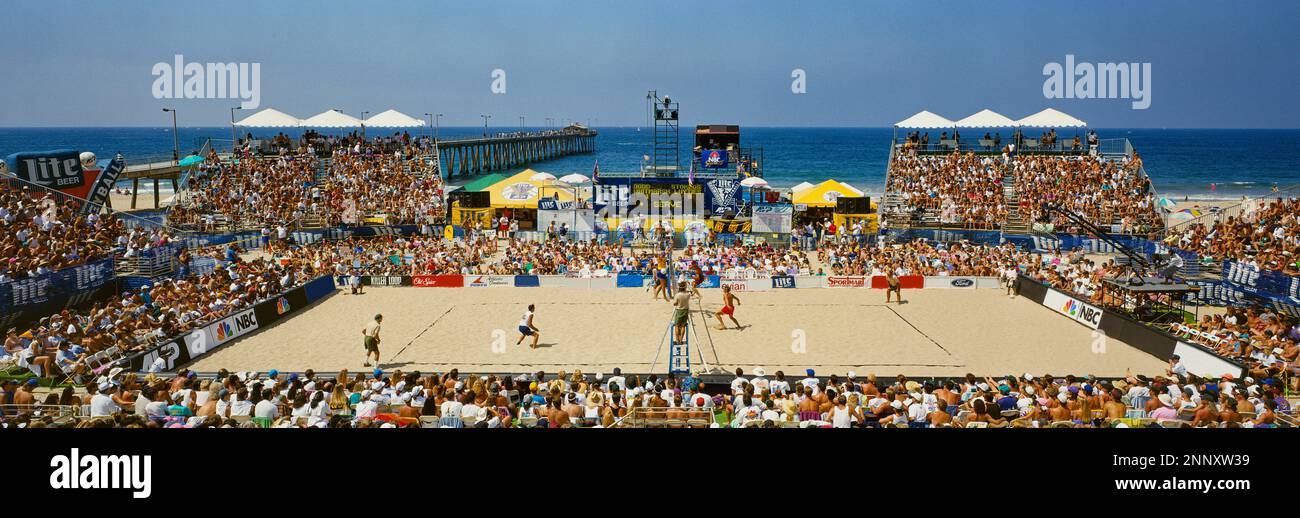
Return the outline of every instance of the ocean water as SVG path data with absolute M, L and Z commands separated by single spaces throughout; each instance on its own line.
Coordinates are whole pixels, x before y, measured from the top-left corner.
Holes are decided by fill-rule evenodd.
M 1159 194 L 1172 198 L 1231 198 L 1269 193 L 1274 184 L 1283 189 L 1300 183 L 1300 129 L 1096 129 L 1100 138 L 1128 138 L 1141 156 Z M 806 181 L 814 183 L 831 177 L 873 193 L 882 192 L 892 128 L 802 128 L 742 127 L 742 146 L 762 146 L 767 180 L 776 187 L 788 187 Z M 0 158 L 14 152 L 70 148 L 93 151 L 104 162 L 119 152 L 130 158 L 169 157 L 174 146 L 171 128 L 130 128 L 0 128 Z M 589 175 L 598 160 L 602 171 L 637 171 L 642 156 L 649 153 L 651 132 L 648 128 L 624 127 L 598 127 L 597 152 L 532 164 L 532 168 L 560 175 L 576 172 Z M 182 155 L 197 149 L 208 138 L 219 139 L 219 146 L 228 146 L 231 133 L 228 127 L 179 127 L 179 144 Z M 438 133 L 444 137 L 482 135 L 483 127 L 442 127 Z M 692 126 L 682 125 L 681 144 L 684 163 L 692 143 Z M 369 129 L 369 136 L 394 134 L 393 130 Z M 1058 130 L 1060 140 L 1073 139 L 1072 130 Z M 254 131 L 255 136 L 268 137 L 278 133 L 273 130 Z M 518 127 L 493 127 L 491 131 L 517 131 Z M 345 134 L 339 129 L 322 133 Z M 298 129 L 285 133 L 297 137 Z M 456 178 L 452 184 L 470 181 Z

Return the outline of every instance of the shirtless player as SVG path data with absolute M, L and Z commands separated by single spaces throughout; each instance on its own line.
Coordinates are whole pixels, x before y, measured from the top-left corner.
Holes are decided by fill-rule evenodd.
M 734 317 L 735 306 L 740 304 L 740 300 L 731 291 L 730 286 L 724 285 L 722 288 L 723 292 L 724 306 L 715 316 L 718 320 L 720 325 L 717 329 L 722 330 L 726 329 L 725 323 L 721 317 L 726 314 L 739 330 L 742 327 Z

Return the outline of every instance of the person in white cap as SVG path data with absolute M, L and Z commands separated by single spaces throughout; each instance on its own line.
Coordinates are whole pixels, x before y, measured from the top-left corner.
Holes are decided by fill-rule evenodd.
M 755 394 L 759 394 L 769 389 L 770 383 L 765 377 L 765 370 L 760 366 L 753 369 L 754 377 L 748 381 L 754 388 Z
M 110 416 L 121 411 L 120 406 L 115 403 L 112 398 L 112 393 L 116 390 L 116 386 L 112 382 L 104 381 L 98 385 L 98 393 L 91 398 L 90 407 L 92 417 Z

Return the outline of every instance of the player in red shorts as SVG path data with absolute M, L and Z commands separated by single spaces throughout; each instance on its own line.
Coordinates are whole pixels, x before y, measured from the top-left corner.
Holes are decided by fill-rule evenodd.
M 724 306 L 715 316 L 720 323 L 719 330 L 726 330 L 725 322 L 721 319 L 723 315 L 727 315 L 736 326 L 737 330 L 742 327 L 734 317 L 735 305 L 740 304 L 740 300 L 731 291 L 729 286 L 725 285 L 722 287 L 723 291 Z

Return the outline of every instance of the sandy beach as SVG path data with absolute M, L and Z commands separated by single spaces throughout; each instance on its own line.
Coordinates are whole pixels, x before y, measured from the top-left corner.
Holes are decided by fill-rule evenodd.
M 159 207 L 155 207 L 154 202 L 154 197 L 152 192 L 141 192 L 136 199 L 136 206 L 132 210 L 131 203 L 131 195 L 111 193 L 109 202 L 112 208 L 119 211 L 142 210 L 150 210 L 161 207 L 164 208 L 171 204 L 174 195 L 169 192 L 159 193 Z
M 377 312 L 385 315 L 381 346 L 382 368 L 431 371 L 458 368 L 465 372 L 608 371 L 620 366 L 625 372 L 650 372 L 668 327 L 671 307 L 638 289 L 588 290 L 565 288 L 463 288 L 459 289 L 371 288 L 363 295 L 335 294 L 296 316 L 216 350 L 188 367 L 199 371 L 236 370 L 329 371 L 362 369 L 361 329 Z M 932 376 L 1068 373 L 1118 376 L 1130 367 L 1136 372 L 1157 373 L 1165 363 L 1112 339 L 1103 353 L 1094 353 L 1092 331 L 1024 298 L 1009 298 L 999 290 L 908 290 L 905 304 L 883 305 L 884 291 L 860 289 L 820 289 L 742 293 L 737 316 L 745 329 L 724 331 L 696 326 L 692 369 L 699 370 L 700 352 L 710 367 L 777 370 L 793 375 L 811 367 L 824 375 L 854 371 L 860 374 Z M 535 323 L 542 331 L 539 349 L 516 346 L 518 322 L 528 303 L 537 304 Z M 703 290 L 705 312 L 720 308 L 720 290 Z M 652 371 L 665 372 L 666 346 Z M 695 310 L 695 322 L 706 316 Z M 797 352 L 800 335 L 805 349 Z

